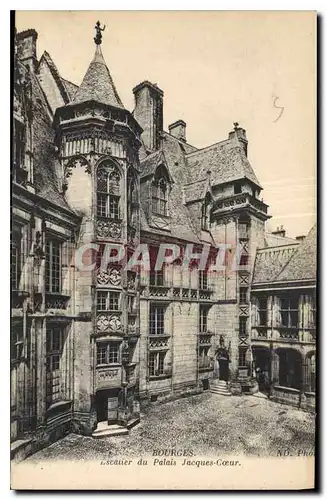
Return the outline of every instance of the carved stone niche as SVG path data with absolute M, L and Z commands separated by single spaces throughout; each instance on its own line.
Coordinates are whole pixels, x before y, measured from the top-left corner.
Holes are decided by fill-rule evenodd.
M 128 271 L 127 274 L 127 288 L 130 290 L 134 291 L 136 286 L 136 273 L 131 271 Z

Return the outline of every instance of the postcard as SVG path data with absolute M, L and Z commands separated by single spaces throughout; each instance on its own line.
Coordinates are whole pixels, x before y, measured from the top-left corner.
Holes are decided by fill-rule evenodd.
M 316 388 L 316 12 L 305 11 L 16 11 L 12 31 L 12 101 L 11 366 L 11 489 L 23 490 L 294 490 L 314 488 Z

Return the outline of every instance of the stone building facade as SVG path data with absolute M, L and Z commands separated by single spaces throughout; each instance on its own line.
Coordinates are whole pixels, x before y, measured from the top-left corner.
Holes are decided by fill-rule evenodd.
M 225 380 L 233 393 L 256 391 L 257 380 L 253 372 L 253 351 L 260 367 L 276 378 L 273 360 L 285 346 L 272 328 L 261 329 L 256 320 L 261 294 L 268 298 L 267 309 L 276 307 L 275 282 L 260 284 L 258 267 L 269 243 L 265 228 L 269 208 L 260 197 L 262 188 L 248 160 L 248 143 L 245 130 L 236 123 L 226 139 L 199 150 L 187 142 L 185 121 L 179 120 L 163 130 L 164 92 L 155 84 L 145 81 L 134 87 L 135 108 L 132 113 L 123 106 L 101 51 L 101 27 L 97 23 L 94 55 L 80 86 L 64 80 L 47 51 L 38 60 L 36 51 L 37 33 L 32 29 L 16 34 L 13 83 L 12 225 L 11 435 L 13 456 L 24 456 L 71 431 L 88 435 L 101 435 L 111 423 L 124 431 L 139 422 L 142 402 L 195 393 L 208 389 L 214 377 Z M 301 323 L 302 361 L 313 371 L 313 334 L 308 322 L 313 320 L 313 306 L 304 305 L 310 300 L 306 284 L 299 278 L 300 301 L 306 323 Z M 162 243 L 177 253 L 159 270 L 155 265 Z M 130 259 L 143 246 L 147 247 L 150 267 L 130 264 Z M 285 397 L 284 378 L 273 390 L 272 396 L 279 399 Z M 305 390 L 308 398 L 313 391 L 313 383 L 306 382 Z M 286 248 L 294 249 L 306 244 L 292 241 Z M 200 270 L 201 254 L 208 256 L 205 267 Z M 292 346 L 300 339 L 287 337 Z M 272 357 L 266 363 L 265 348 Z M 77 256 L 82 258 L 83 266 L 77 264 Z
M 257 250 L 251 289 L 251 340 L 254 363 L 260 374 L 260 388 L 276 401 L 294 404 L 306 409 L 315 409 L 316 365 L 316 267 L 315 259 L 316 251 L 316 226 L 314 226 L 306 237 L 301 241 L 286 244 L 283 234 L 279 246 L 271 246 Z

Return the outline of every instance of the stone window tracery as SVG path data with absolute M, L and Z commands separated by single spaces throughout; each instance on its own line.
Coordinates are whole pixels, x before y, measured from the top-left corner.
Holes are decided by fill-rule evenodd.
M 120 207 L 121 189 L 120 185 L 121 177 L 118 168 L 111 164 L 106 163 L 101 165 L 100 165 L 97 171 L 97 216 L 102 218 L 119 219 L 120 217 Z
M 155 179 L 152 184 L 152 212 L 156 214 L 163 215 L 167 215 L 168 211 L 167 207 L 168 203 L 168 188 L 167 183 L 165 179 L 161 177 L 159 180 Z

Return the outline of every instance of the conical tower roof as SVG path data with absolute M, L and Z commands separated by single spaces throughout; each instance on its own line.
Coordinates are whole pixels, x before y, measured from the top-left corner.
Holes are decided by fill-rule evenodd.
M 103 57 L 100 44 L 97 44 L 94 57 L 90 64 L 81 84 L 76 93 L 71 103 L 79 103 L 91 100 L 95 100 L 101 103 L 114 106 L 120 108 L 125 109 L 116 89 L 108 68 Z

